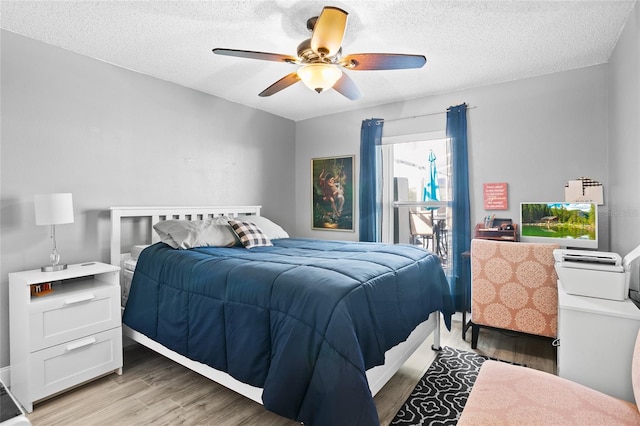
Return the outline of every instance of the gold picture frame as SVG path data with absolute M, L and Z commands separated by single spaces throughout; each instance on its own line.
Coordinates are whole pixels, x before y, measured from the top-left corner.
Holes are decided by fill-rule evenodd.
M 317 230 L 354 231 L 354 222 L 353 218 L 354 210 L 354 155 L 317 158 L 311 159 L 312 219 L 312 229 Z

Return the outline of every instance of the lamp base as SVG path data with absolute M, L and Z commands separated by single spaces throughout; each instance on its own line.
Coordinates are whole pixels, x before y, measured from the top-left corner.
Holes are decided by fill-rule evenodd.
M 67 264 L 59 264 L 57 265 L 52 265 L 42 266 L 41 269 L 42 272 L 50 272 L 59 271 L 67 269 Z

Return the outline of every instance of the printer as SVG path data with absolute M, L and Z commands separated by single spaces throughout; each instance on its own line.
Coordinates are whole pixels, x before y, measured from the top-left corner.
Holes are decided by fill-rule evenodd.
M 623 258 L 618 253 L 565 249 L 554 249 L 555 270 L 564 289 L 569 294 L 615 300 L 624 300 L 628 298 L 632 263 L 640 257 L 640 245 Z

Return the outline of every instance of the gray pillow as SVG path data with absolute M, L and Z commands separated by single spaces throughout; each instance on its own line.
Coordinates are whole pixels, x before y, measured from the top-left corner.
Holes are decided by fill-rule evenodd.
M 237 236 L 228 223 L 229 217 L 217 217 L 201 220 L 197 220 L 193 221 L 172 219 L 156 223 L 153 227 L 163 242 L 176 249 L 187 249 L 197 247 L 213 246 L 218 247 L 230 247 L 242 244 Z

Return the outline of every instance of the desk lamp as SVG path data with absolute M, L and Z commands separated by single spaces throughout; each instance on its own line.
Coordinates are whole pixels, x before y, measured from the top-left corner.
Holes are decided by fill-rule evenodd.
M 67 264 L 59 264 L 60 256 L 57 250 L 56 244 L 55 225 L 70 223 L 74 222 L 72 193 L 57 193 L 55 194 L 34 195 L 35 215 L 36 225 L 51 225 L 51 237 L 53 240 L 53 248 L 49 259 L 51 264 L 46 266 L 41 266 L 41 271 L 46 272 L 63 270 L 67 268 Z

